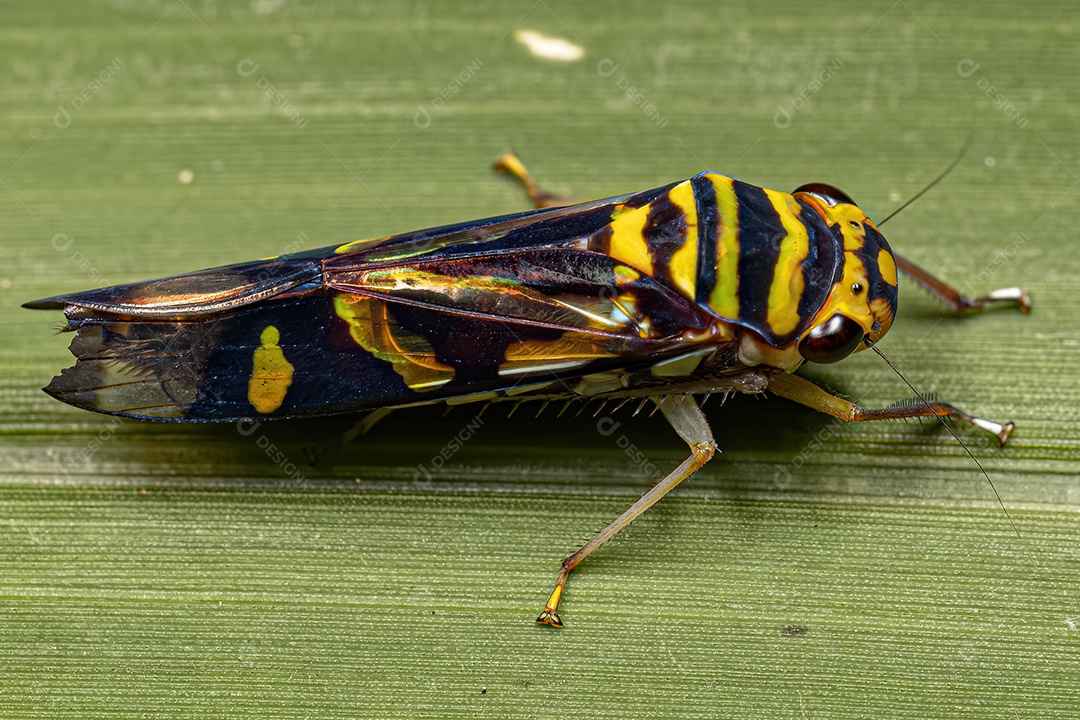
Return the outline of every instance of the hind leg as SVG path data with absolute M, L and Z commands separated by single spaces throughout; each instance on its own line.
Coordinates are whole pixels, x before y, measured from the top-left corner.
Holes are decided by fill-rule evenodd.
M 1026 314 L 1030 311 L 1031 303 L 1027 291 L 1018 287 L 998 289 L 974 298 L 968 298 L 955 288 L 899 255 L 895 255 L 897 268 L 940 301 L 958 313 L 970 310 L 982 310 L 992 305 L 1015 305 L 1021 312 Z
M 536 622 L 559 628 L 564 627 L 558 612 L 558 607 L 564 593 L 566 583 L 572 570 L 590 554 L 665 496 L 680 483 L 706 464 L 716 451 L 716 445 L 706 420 L 692 396 L 653 399 L 674 429 L 692 450 L 690 456 L 645 494 L 627 510 L 582 547 L 564 559 L 556 581 L 556 585 Z
M 541 209 L 564 206 L 573 203 L 573 199 L 568 197 L 550 193 L 539 188 L 533 180 L 531 175 L 518 156 L 511 151 L 506 151 L 499 157 L 494 165 L 494 171 L 509 174 L 520 182 L 536 209 Z

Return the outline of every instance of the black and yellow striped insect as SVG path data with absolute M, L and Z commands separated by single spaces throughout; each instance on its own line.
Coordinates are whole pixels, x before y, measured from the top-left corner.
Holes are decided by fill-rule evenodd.
M 554 590 L 537 622 L 561 627 L 557 609 L 569 574 L 583 559 L 708 461 L 717 447 L 694 395 L 771 392 L 848 421 L 939 416 L 974 424 L 1005 442 L 1013 426 L 982 420 L 939 401 L 870 410 L 840 398 L 793 374 L 804 362 L 833 363 L 876 343 L 889 329 L 896 313 L 898 268 L 958 312 L 1000 302 L 1028 308 L 1027 294 L 1015 287 L 970 299 L 892 252 L 878 228 L 848 196 L 827 184 L 804 185 L 790 194 L 764 189 L 712 171 L 648 191 L 558 208 L 558 199 L 538 190 L 516 156 L 506 154 L 499 164 L 524 182 L 538 210 L 348 244 L 160 279 L 33 301 L 25 307 L 64 310 L 76 363 L 51 381 L 45 392 L 72 405 L 114 415 L 167 421 L 233 421 L 247 417 L 297 418 L 440 403 L 614 399 L 653 402 L 691 449 L 690 456 L 598 535 L 563 561 Z

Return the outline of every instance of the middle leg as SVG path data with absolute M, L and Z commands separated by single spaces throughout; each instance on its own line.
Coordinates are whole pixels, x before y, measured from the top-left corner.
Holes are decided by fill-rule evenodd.
M 553 590 L 543 611 L 535 622 L 563 628 L 563 623 L 558 613 L 558 606 L 563 594 L 570 572 L 590 554 L 647 510 L 683 481 L 706 463 L 716 451 L 716 446 L 706 420 L 692 396 L 672 397 L 654 400 L 677 433 L 690 446 L 691 455 L 614 521 L 578 550 L 564 559 Z

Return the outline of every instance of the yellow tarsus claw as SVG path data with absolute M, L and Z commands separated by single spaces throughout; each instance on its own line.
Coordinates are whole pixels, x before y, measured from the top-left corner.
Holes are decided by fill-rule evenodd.
M 567 575 L 569 571 L 564 568 L 560 573 L 555 586 L 547 602 L 543 611 L 536 619 L 537 624 L 549 625 L 558 628 L 563 628 L 563 623 L 560 618 L 557 611 L 564 589 Z

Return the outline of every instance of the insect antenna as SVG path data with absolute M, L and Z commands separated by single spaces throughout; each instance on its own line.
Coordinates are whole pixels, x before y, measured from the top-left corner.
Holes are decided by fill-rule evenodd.
M 967 151 L 972 139 L 972 135 L 970 133 L 967 139 L 956 156 L 947 168 L 931 181 L 915 195 L 900 206 L 882 220 L 875 224 L 879 227 L 895 216 L 925 194 L 948 175 L 960 163 Z
M 866 341 L 867 346 L 874 350 L 898 376 L 941 423 L 960 445 L 981 471 L 994 493 L 999 505 L 1003 511 L 1014 533 L 1020 538 L 1020 534 L 992 480 L 980 462 L 943 417 L 934 412 L 926 398 L 911 384 L 877 346 Z

